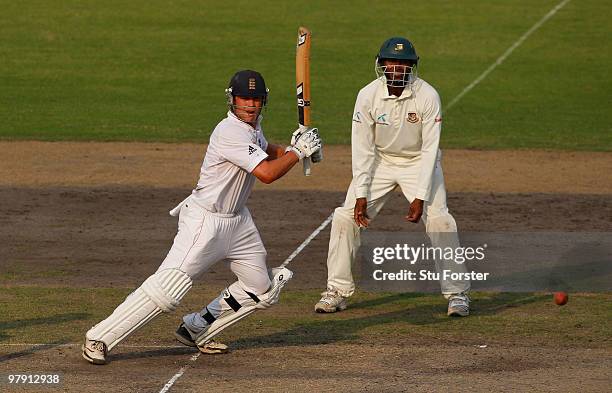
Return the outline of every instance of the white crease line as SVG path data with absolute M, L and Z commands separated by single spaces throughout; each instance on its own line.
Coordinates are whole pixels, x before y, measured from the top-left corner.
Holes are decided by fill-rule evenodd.
M 484 79 L 498 66 L 519 46 L 536 30 L 541 26 L 571 0 L 563 0 L 552 9 L 526 32 L 492 64 L 478 77 L 466 87 L 446 106 L 445 110 L 449 109 L 457 103 L 460 99 L 477 85 Z
M 305 241 L 300 244 L 296 249 L 296 250 L 291 253 L 281 265 L 283 267 L 290 263 L 322 230 L 331 222 L 333 217 L 333 213 L 307 237 Z M 184 373 L 189 364 L 187 364 L 180 368 L 180 369 L 164 386 L 159 393 L 167 393 L 174 384 Z M 191 358 L 190 361 L 193 362 L 199 357 L 200 353 L 199 352 Z
M 164 386 L 160 391 L 159 393 L 165 393 L 169 391 L 169 390 L 178 379 L 182 376 L 186 369 L 189 365 L 188 364 L 181 367 L 181 368 Z M 195 362 L 197 360 L 201 353 L 199 351 L 197 354 L 193 355 L 190 359 L 191 362 Z
M 333 211 L 327 218 L 327 219 L 323 221 L 321 225 L 312 232 L 300 246 L 291 254 L 286 259 L 279 267 L 283 267 L 289 264 L 308 244 L 332 221 L 333 217 Z

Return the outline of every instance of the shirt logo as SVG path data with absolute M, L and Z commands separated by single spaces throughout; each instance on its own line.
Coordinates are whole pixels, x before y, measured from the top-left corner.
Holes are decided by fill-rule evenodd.
M 256 149 L 253 147 L 249 145 L 248 147 L 248 151 L 249 153 L 247 154 L 251 155 L 256 152 Z
M 379 115 L 376 120 L 376 124 L 387 125 L 389 125 L 386 118 L 387 114 L 385 113 L 380 115 Z
M 440 117 L 436 118 L 435 119 L 436 124 L 437 123 L 442 122 L 442 118 Z
M 360 112 L 356 112 L 353 117 L 352 121 L 354 122 L 361 123 L 361 118 L 360 120 L 361 115 Z
M 410 123 L 417 123 L 419 120 L 417 113 L 413 112 L 409 112 L 407 117 L 406 120 Z

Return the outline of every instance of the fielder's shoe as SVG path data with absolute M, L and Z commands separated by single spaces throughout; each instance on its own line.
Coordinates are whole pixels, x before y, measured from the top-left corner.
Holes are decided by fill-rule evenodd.
M 460 317 L 464 317 L 469 315 L 469 306 L 470 300 L 468 296 L 463 293 L 454 294 L 449 297 L 448 309 L 447 314 L 449 316 Z
M 316 303 L 315 308 L 315 312 L 324 313 L 331 313 L 343 310 L 347 308 L 347 302 L 346 298 L 342 297 L 337 290 L 332 289 L 328 289 L 322 293 L 322 298 Z
M 187 346 L 193 347 L 197 346 L 189 331 L 182 322 L 175 333 L 175 337 L 178 341 Z
M 106 359 L 107 349 L 106 344 L 100 341 L 91 340 L 86 338 L 85 344 L 82 347 L 82 355 L 84 359 L 93 364 L 101 365 L 106 363 Z

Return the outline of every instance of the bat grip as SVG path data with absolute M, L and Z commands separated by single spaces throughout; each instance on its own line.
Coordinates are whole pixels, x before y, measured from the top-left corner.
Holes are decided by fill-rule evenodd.
M 311 174 L 311 168 L 312 162 L 310 157 L 305 157 L 303 160 L 303 171 L 305 176 L 310 176 Z

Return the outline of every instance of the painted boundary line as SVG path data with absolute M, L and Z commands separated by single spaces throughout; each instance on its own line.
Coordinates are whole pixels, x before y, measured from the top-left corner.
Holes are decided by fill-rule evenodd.
M 492 64 L 479 76 L 467 86 L 446 106 L 445 110 L 449 110 L 453 106 L 466 94 L 483 80 L 498 66 L 503 63 L 508 56 L 518 47 L 535 31 L 540 27 L 558 11 L 567 4 L 570 0 L 563 0 L 552 9 L 529 29 L 515 42 Z

